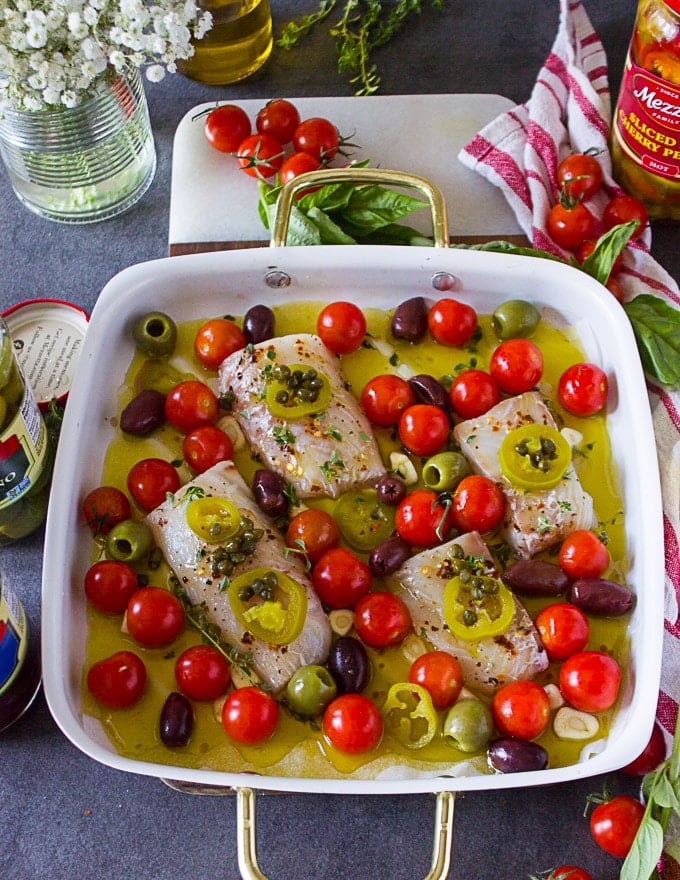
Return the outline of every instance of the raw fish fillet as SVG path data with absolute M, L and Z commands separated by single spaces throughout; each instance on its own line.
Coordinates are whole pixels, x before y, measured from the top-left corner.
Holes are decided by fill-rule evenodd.
M 484 694 L 492 694 L 503 684 L 509 681 L 530 679 L 547 667 L 548 659 L 538 634 L 529 615 L 517 598 L 513 596 L 515 603 L 515 614 L 508 630 L 503 634 L 468 642 L 457 638 L 448 628 L 443 619 L 442 602 L 446 583 L 452 576 L 450 562 L 453 557 L 450 551 L 456 543 L 463 548 L 465 556 L 480 557 L 488 562 L 486 573 L 494 576 L 494 565 L 486 546 L 477 532 L 470 532 L 434 548 L 425 550 L 412 557 L 389 578 L 391 588 L 402 598 L 408 607 L 412 618 L 414 631 L 423 634 L 436 648 L 454 654 L 460 663 L 465 685 Z
M 459 423 L 454 430 L 454 436 L 463 454 L 470 462 L 474 471 L 484 475 L 501 485 L 506 499 L 506 513 L 501 528 L 504 539 L 518 557 L 529 557 L 559 542 L 575 529 L 592 529 L 596 524 L 591 496 L 583 490 L 572 463 L 556 487 L 550 490 L 533 492 L 516 488 L 504 477 L 499 464 L 498 453 L 503 439 L 511 430 L 528 423 L 544 424 L 555 428 L 556 424 L 547 406 L 536 392 L 528 392 L 501 402 L 479 417 Z
M 279 473 L 294 486 L 300 499 L 324 496 L 336 497 L 347 491 L 376 483 L 386 471 L 369 422 L 349 389 L 340 371 L 338 358 L 328 350 L 318 337 L 310 334 L 297 334 L 277 338 L 236 352 L 224 360 L 219 371 L 221 393 L 232 392 L 235 396 L 233 411 L 252 450 L 266 466 Z M 271 414 L 264 399 L 267 372 L 275 364 L 289 365 L 304 364 L 326 375 L 331 386 L 332 400 L 325 412 L 286 421 Z
M 236 647 L 242 654 L 252 652 L 254 670 L 274 692 L 280 691 L 300 666 L 325 663 L 331 640 L 330 624 L 311 585 L 306 569 L 296 554 L 285 555 L 285 543 L 258 507 L 247 486 L 232 462 L 221 462 L 181 488 L 176 494 L 149 514 L 146 520 L 152 531 L 156 542 L 193 604 L 205 603 L 208 620 L 220 627 L 225 640 Z M 264 536 L 257 542 L 254 554 L 233 569 L 233 577 L 260 566 L 283 572 L 295 580 L 305 589 L 307 596 L 307 617 L 302 631 L 290 644 L 274 646 L 245 634 L 230 606 L 227 591 L 220 591 L 220 578 L 212 577 L 209 557 L 210 551 L 219 545 L 210 544 L 199 538 L 187 524 L 183 497 L 194 488 L 201 488 L 206 495 L 226 497 L 259 528 L 264 529 Z

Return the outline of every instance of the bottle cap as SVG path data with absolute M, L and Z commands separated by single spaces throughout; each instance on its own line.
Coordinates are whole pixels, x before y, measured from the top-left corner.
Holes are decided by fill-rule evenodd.
M 17 359 L 41 409 L 46 410 L 53 399 L 60 404 L 64 403 L 72 383 L 76 362 L 82 346 L 89 319 L 88 314 L 81 308 L 69 302 L 57 299 L 39 298 L 17 303 L 2 313 L 11 335 Z

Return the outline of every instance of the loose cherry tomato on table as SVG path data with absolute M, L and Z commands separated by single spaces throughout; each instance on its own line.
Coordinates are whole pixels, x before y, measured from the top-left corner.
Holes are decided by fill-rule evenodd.
M 213 370 L 218 368 L 222 361 L 232 353 L 245 347 L 246 339 L 242 330 L 235 322 L 229 319 L 218 317 L 207 321 L 198 330 L 194 339 L 194 353 L 203 367 Z
M 548 215 L 546 227 L 549 235 L 557 245 L 567 250 L 574 251 L 588 239 L 592 238 L 595 231 L 595 218 L 589 209 L 579 201 L 573 202 L 565 200 L 559 202 L 552 207 Z
M 353 303 L 342 301 L 336 301 L 323 308 L 317 319 L 317 333 L 327 348 L 336 354 L 347 354 L 359 348 L 362 343 L 366 333 L 366 319 L 361 309 Z
M 151 648 L 162 647 L 171 643 L 183 630 L 185 622 L 184 608 L 178 598 L 167 590 L 160 587 L 150 586 L 138 589 L 129 600 L 126 612 L 126 622 L 128 631 L 133 640 L 142 646 Z
M 472 474 L 462 479 L 458 484 L 454 492 L 452 506 L 452 522 L 461 533 L 472 531 L 477 531 L 483 534 L 491 531 L 499 525 L 505 512 L 505 497 L 499 486 L 488 478 L 482 475 Z
M 217 463 L 232 459 L 233 455 L 233 445 L 229 436 L 215 425 L 204 425 L 189 432 L 184 438 L 182 446 L 184 459 L 192 470 L 197 473 L 203 473 Z
M 373 750 L 380 742 L 383 732 L 383 720 L 379 708 L 367 697 L 358 693 L 348 693 L 339 696 L 329 703 L 324 712 L 322 723 L 323 732 L 329 743 L 339 751 L 349 754 L 360 754 Z
M 240 744 L 253 745 L 264 741 L 272 736 L 276 729 L 278 723 L 279 709 L 278 704 L 271 694 L 256 686 L 240 687 L 230 693 L 224 703 L 221 716 L 222 726 L 229 737 Z
M 206 137 L 211 146 L 222 152 L 229 153 L 234 153 L 242 142 L 251 132 L 251 124 L 248 115 L 242 108 L 232 104 L 224 104 L 213 109 L 206 118 L 204 129 Z
M 318 561 L 325 552 L 337 546 L 340 536 L 338 525 L 330 514 L 320 509 L 308 508 L 295 515 L 291 520 L 286 531 L 286 542 L 289 547 L 303 554 L 313 564 Z
M 129 600 L 133 594 L 139 587 L 137 574 L 132 567 L 123 562 L 112 560 L 100 560 L 92 565 L 85 574 L 84 585 L 85 594 L 92 605 L 102 613 L 111 615 L 122 614 L 125 610 Z
M 626 858 L 636 835 L 644 814 L 644 805 L 630 795 L 618 795 L 600 804 L 590 814 L 590 831 L 595 842 L 606 852 L 618 858 Z
M 572 865 L 565 865 L 554 868 L 545 878 L 545 880 L 593 880 L 592 875 L 583 869 Z M 541 874 L 542 878 L 545 875 Z
M 598 578 L 602 576 L 610 564 L 610 555 L 606 546 L 592 531 L 581 529 L 573 532 L 565 538 L 560 547 L 558 558 L 560 566 L 567 575 L 573 580 L 580 578 Z
M 370 379 L 362 389 L 360 401 L 362 407 L 368 418 L 373 424 L 383 427 L 389 427 L 397 424 L 402 413 L 414 403 L 414 394 L 408 382 L 395 374 L 381 374 Z
M 475 418 L 485 413 L 500 400 L 500 392 L 498 386 L 490 374 L 485 371 L 477 369 L 471 369 L 461 372 L 453 381 L 449 390 L 451 404 L 457 415 L 464 419 Z
M 142 660 L 131 651 L 119 651 L 108 657 L 94 663 L 89 669 L 86 677 L 88 690 L 97 702 L 109 708 L 122 709 L 133 705 L 141 699 L 145 690 L 147 678 L 146 668 Z
M 468 305 L 452 298 L 443 298 L 436 302 L 430 309 L 428 315 L 428 327 L 433 339 L 444 345 L 451 346 L 462 346 L 471 339 L 477 328 L 477 316 L 475 310 Z
M 574 415 L 585 417 L 599 413 L 606 405 L 608 393 L 608 380 L 607 375 L 599 366 L 589 363 L 578 363 L 570 366 L 561 375 L 558 384 L 558 399 L 561 405 Z
M 567 156 L 559 163 L 556 173 L 556 183 L 560 192 L 565 192 L 570 198 L 584 200 L 591 198 L 601 187 L 603 180 L 603 173 L 602 168 L 595 155 L 587 153 L 574 153 Z
M 358 636 L 366 644 L 372 647 L 383 648 L 394 646 L 400 644 L 411 630 L 412 624 L 411 618 L 408 608 L 399 596 L 385 591 L 370 592 L 359 600 L 354 607 L 354 625 Z
M 147 458 L 136 462 L 131 468 L 127 476 L 127 488 L 140 508 L 147 512 L 152 510 L 164 502 L 168 493 L 175 493 L 180 488 L 180 479 L 176 469 L 170 462 L 157 458 Z
M 255 125 L 258 132 L 272 135 L 280 144 L 285 145 L 291 141 L 294 133 L 301 120 L 300 114 L 296 106 L 288 100 L 279 98 L 270 101 L 256 114 Z
M 502 686 L 493 696 L 491 706 L 494 723 L 501 734 L 531 740 L 539 736 L 547 726 L 550 716 L 550 702 L 545 690 L 538 683 L 531 681 L 512 681 Z
M 562 695 L 572 707 L 585 712 L 597 712 L 606 710 L 614 704 L 618 695 L 621 677 L 621 669 L 616 660 L 606 653 L 599 651 L 580 651 L 568 657 L 561 666 L 559 676 L 559 687 Z
M 443 542 L 446 538 L 453 524 L 453 519 L 449 502 L 442 499 L 438 493 L 429 489 L 416 489 L 405 496 L 397 506 L 395 514 L 395 529 L 400 538 L 412 546 L 423 547 L 431 547 Z
M 440 407 L 430 404 L 413 404 L 402 412 L 398 422 L 398 432 L 401 443 L 413 454 L 423 456 L 430 456 L 442 450 L 445 446 L 449 437 L 450 427 L 448 416 Z
M 369 592 L 372 582 L 372 576 L 369 568 L 365 563 L 345 548 L 335 547 L 325 552 L 315 564 L 312 570 L 312 581 L 314 588 L 322 603 L 333 609 L 353 608 L 360 599 Z
M 177 429 L 185 433 L 203 425 L 214 424 L 220 415 L 220 409 L 218 400 L 215 394 L 209 386 L 197 380 L 187 380 L 179 383 L 170 390 L 165 400 L 165 414 L 168 421 Z
M 510 338 L 499 344 L 491 355 L 489 371 L 492 378 L 500 389 L 509 394 L 521 394 L 535 387 L 543 373 L 544 362 L 542 353 L 536 344 L 527 338 Z
M 653 727 L 651 735 L 647 745 L 637 758 L 621 769 L 624 774 L 634 776 L 643 776 L 655 770 L 666 757 L 666 745 L 663 731 L 658 721 L 655 721 Z
M 541 637 L 541 641 L 550 660 L 563 660 L 575 653 L 583 650 L 588 642 L 590 627 L 586 616 L 577 606 L 567 602 L 559 602 L 547 606 L 540 611 L 536 617 L 534 623 Z
M 239 145 L 236 152 L 236 157 L 240 168 L 249 176 L 261 179 L 267 179 L 274 176 L 280 169 L 285 157 L 284 150 L 279 142 L 271 134 L 251 134 L 243 140 Z
M 321 117 L 311 117 L 302 121 L 296 128 L 293 134 L 292 142 L 296 151 L 307 153 L 324 162 L 330 161 L 337 154 L 340 143 L 339 133 L 335 125 L 328 119 Z
M 463 683 L 462 672 L 459 662 L 453 655 L 441 650 L 432 650 L 415 659 L 410 667 L 408 681 L 426 688 L 432 699 L 433 705 L 437 710 L 447 708 L 455 703 L 462 689 Z
M 82 508 L 85 520 L 95 536 L 107 535 L 114 526 L 130 517 L 130 503 L 125 493 L 116 487 L 108 486 L 100 486 L 88 493 L 83 501 Z
M 200 644 L 188 648 L 179 656 L 175 664 L 174 673 L 176 681 L 183 694 L 192 699 L 199 701 L 209 701 L 217 699 L 226 691 L 231 679 L 230 667 L 228 662 L 218 649 L 210 645 Z
M 631 240 L 639 238 L 643 233 L 648 223 L 648 215 L 644 204 L 638 199 L 629 195 L 622 195 L 613 198 L 605 207 L 602 218 L 604 226 L 608 230 L 619 224 L 636 221 L 638 225 L 632 235 Z

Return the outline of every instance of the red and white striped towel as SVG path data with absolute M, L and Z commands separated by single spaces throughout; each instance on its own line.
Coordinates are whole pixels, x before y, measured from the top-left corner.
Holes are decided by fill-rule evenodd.
M 529 100 L 493 120 L 460 151 L 459 160 L 502 190 L 532 246 L 566 257 L 544 231 L 548 212 L 557 199 L 556 170 L 559 161 L 571 152 L 599 149 L 605 177 L 604 189 L 589 203 L 598 219 L 608 199 L 622 191 L 612 178 L 608 142 L 612 114 L 605 52 L 580 0 L 560 0 L 560 25 L 552 49 L 540 71 Z M 680 621 L 677 615 L 680 603 L 680 395 L 649 383 L 648 388 L 653 416 L 662 481 L 666 570 L 664 652 L 657 716 L 670 743 L 677 719 L 680 696 Z M 630 245 L 620 277 L 626 300 L 644 292 L 653 294 L 680 308 L 679 286 L 650 254 L 651 233 L 648 228 L 641 240 Z M 680 842 L 675 856 L 680 861 Z

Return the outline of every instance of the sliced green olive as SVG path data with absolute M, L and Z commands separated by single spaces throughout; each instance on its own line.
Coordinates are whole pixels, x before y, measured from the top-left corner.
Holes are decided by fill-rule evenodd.
M 293 712 L 304 717 L 314 717 L 320 715 L 328 704 L 337 695 L 337 686 L 329 670 L 323 666 L 315 665 L 301 666 L 293 675 L 286 688 L 286 699 Z
M 527 301 L 517 299 L 506 301 L 497 307 L 492 316 L 492 327 L 497 336 L 503 340 L 519 337 L 527 337 L 532 335 L 540 320 L 540 314 L 537 308 Z
M 387 539 L 394 532 L 395 514 L 395 507 L 380 502 L 376 490 L 367 489 L 349 492 L 342 495 L 335 505 L 333 515 L 344 538 L 355 550 L 369 551 Z
M 425 462 L 422 472 L 423 481 L 427 487 L 436 491 L 449 491 L 454 489 L 463 478 L 471 473 L 470 465 L 463 455 L 452 451 L 435 454 Z
M 479 700 L 464 698 L 457 701 L 448 711 L 445 717 L 442 730 L 444 741 L 459 750 L 466 753 L 473 753 L 484 749 L 491 737 L 493 730 L 493 722 L 491 712 L 487 705 Z
M 155 311 L 144 315 L 137 320 L 133 327 L 133 338 L 137 347 L 144 353 L 151 357 L 168 357 L 174 352 L 177 340 L 177 328 L 175 322 L 166 313 Z
M 271 415 L 286 420 L 293 420 L 325 411 L 331 401 L 331 391 L 329 381 L 326 375 L 304 364 L 276 365 L 271 369 L 266 386 L 266 403 Z
M 128 519 L 116 524 L 107 535 L 106 544 L 106 551 L 109 558 L 119 561 L 126 562 L 136 561 L 143 558 L 150 550 L 152 543 L 152 536 L 149 527 L 142 521 Z

